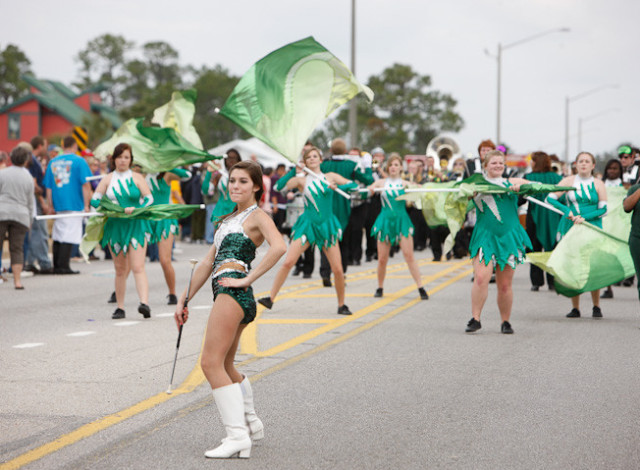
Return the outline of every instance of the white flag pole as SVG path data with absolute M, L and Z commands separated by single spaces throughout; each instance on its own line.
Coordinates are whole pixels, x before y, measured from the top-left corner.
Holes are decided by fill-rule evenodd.
M 323 181 L 321 177 L 313 172 L 305 166 L 303 169 L 307 174 L 311 175 L 320 180 Z M 334 190 L 339 194 L 347 199 L 351 199 L 351 196 L 349 195 L 345 192 L 338 188 Z

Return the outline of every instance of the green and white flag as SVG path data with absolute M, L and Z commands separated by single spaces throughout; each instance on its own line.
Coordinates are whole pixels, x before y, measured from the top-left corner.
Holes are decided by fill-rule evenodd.
M 603 229 L 608 233 L 622 239 L 628 239 L 631 229 L 631 213 L 626 213 L 623 208 L 623 201 L 627 195 L 627 189 L 621 186 L 607 187 L 607 213 L 603 219 Z
M 165 128 L 144 126 L 143 118 L 127 120 L 113 135 L 110 139 L 99 145 L 94 152 L 97 158 L 103 160 L 112 154 L 114 148 L 121 143 L 128 143 L 133 148 L 134 165 L 140 165 L 144 173 L 156 173 L 171 170 L 179 166 L 202 162 L 223 157 L 211 155 L 195 146 L 173 128 Z
M 366 86 L 357 81 L 347 66 L 311 37 L 304 39 L 287 45 L 271 53 L 254 64 L 242 78 L 225 103 L 220 113 L 295 163 L 305 143 L 315 128 L 335 110 L 362 91 L 371 102 L 374 93 Z
M 527 261 L 554 275 L 556 291 L 564 296 L 571 297 L 587 292 L 603 288 L 632 276 L 635 272 L 627 241 L 610 234 L 588 223 L 575 224 L 563 237 L 554 250 L 550 252 L 532 253 L 527 254 Z
M 182 91 L 173 91 L 170 102 L 154 110 L 153 117 L 151 122 L 158 125 L 162 128 L 172 128 L 198 149 L 203 149 L 203 144 L 193 124 L 193 120 L 195 113 L 195 104 L 197 96 L 197 91 L 193 89 Z

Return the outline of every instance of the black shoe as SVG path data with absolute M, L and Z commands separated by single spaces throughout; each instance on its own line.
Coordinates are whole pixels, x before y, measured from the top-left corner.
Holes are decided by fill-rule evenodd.
M 338 312 L 337 313 L 341 315 L 352 315 L 352 313 L 349 309 L 347 305 L 343 305 L 338 308 Z
M 599 306 L 594 306 L 592 312 L 592 317 L 595 318 L 603 318 L 602 312 Z
M 38 274 L 43 275 L 50 275 L 54 274 L 54 269 L 51 267 L 48 268 L 39 270 Z
M 150 308 L 147 304 L 141 303 L 140 303 L 138 308 L 138 312 L 142 314 L 144 318 L 150 318 L 151 314 L 151 312 Z
M 258 298 L 257 302 L 267 308 L 267 309 L 271 309 L 273 305 L 273 302 L 270 297 L 263 297 L 259 299 Z
M 429 296 L 425 289 L 422 287 L 421 286 L 418 290 L 421 300 L 428 300 L 429 298 Z
M 331 279 L 329 278 L 322 278 L 322 282 L 324 287 L 332 287 Z
M 298 276 L 302 271 L 302 269 L 296 266 L 292 274 L 294 276 Z
M 465 332 L 467 333 L 471 333 L 481 329 L 481 325 L 480 321 L 479 321 L 474 318 L 472 318 L 468 323 Z
M 634 281 L 634 279 L 632 278 L 628 279 L 625 279 L 622 283 L 623 286 L 627 287 L 631 287 L 633 285 Z
M 303 276 L 304 279 L 308 279 L 312 277 L 312 274 L 310 273 L 304 273 Z
M 35 274 L 39 274 L 40 272 L 38 268 L 36 266 L 32 265 L 26 265 L 23 269 L 24 272 L 31 272 Z
M 496 282 L 496 278 L 494 273 L 491 277 L 490 282 L 490 283 L 494 283 Z
M 513 334 L 514 332 L 509 322 L 508 321 L 504 321 L 501 326 L 501 333 L 506 334 Z
M 371 255 L 366 255 L 366 262 L 371 262 L 373 258 Z
M 602 299 L 609 299 L 613 298 L 613 291 L 611 290 L 605 290 L 605 292 L 599 297 Z
M 168 298 L 167 305 L 177 305 L 177 300 L 178 302 L 177 296 L 174 294 L 170 294 L 166 297 Z
M 379 298 L 383 297 L 383 288 L 377 288 L 374 294 L 374 298 Z
M 112 319 L 121 319 L 125 318 L 125 312 L 123 309 L 119 308 L 117 308 L 112 315 Z
M 535 286 L 532 286 L 530 290 L 533 292 L 538 292 L 540 286 L 533 285 Z
M 108 301 L 108 303 L 115 303 L 117 302 L 115 290 L 111 295 Z
M 568 318 L 578 318 L 581 316 L 579 310 L 575 308 L 573 308 L 570 313 L 569 313 L 565 316 Z
M 434 262 L 440 262 L 441 260 L 441 256 L 437 257 L 435 257 L 431 260 Z
M 81 272 L 73 270 L 69 268 L 56 268 L 58 269 L 54 269 L 54 274 L 65 275 L 75 274 L 79 274 Z

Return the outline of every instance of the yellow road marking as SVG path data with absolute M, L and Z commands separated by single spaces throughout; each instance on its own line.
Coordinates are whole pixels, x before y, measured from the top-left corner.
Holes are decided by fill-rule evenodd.
M 271 374 L 318 353 L 355 336 L 395 316 L 405 310 L 421 302 L 421 299 L 415 298 L 400 306 L 384 315 L 342 335 L 318 346 L 310 350 L 275 365 L 270 368 L 249 377 L 251 382 L 255 382 Z M 469 275 L 474 270 L 471 268 L 431 289 L 431 293 L 433 294 L 441 290 L 451 284 Z
M 181 385 L 173 391 L 171 395 L 164 392 L 157 394 L 121 411 L 109 415 L 87 424 L 48 443 L 44 444 L 0 465 L 0 470 L 14 470 L 51 454 L 90 436 L 163 403 L 175 396 L 191 392 L 206 381 L 198 359 L 197 364 Z M 409 293 L 415 289 L 415 285 L 410 285 L 359 311 L 352 316 L 336 320 L 303 336 L 303 340 L 294 339 L 263 352 L 239 363 L 240 366 L 249 364 L 261 357 L 278 353 L 302 343 L 325 332 L 360 318 Z M 295 357 L 282 362 L 264 371 L 250 377 L 252 383 L 256 381 L 301 360 L 346 340 L 381 323 L 420 302 L 420 298 L 414 298 L 403 305 L 382 316 L 343 335 Z M 432 288 L 428 291 L 433 294 L 471 273 L 473 269 L 468 269 Z M 442 272 L 435 275 L 422 277 L 425 281 L 429 282 L 444 276 L 458 269 L 469 262 L 463 262 L 452 265 Z M 282 345 L 289 345 L 285 349 Z
M 307 324 L 330 323 L 338 320 L 334 318 L 332 319 L 266 319 L 262 318 L 264 319 L 256 320 L 259 324 Z

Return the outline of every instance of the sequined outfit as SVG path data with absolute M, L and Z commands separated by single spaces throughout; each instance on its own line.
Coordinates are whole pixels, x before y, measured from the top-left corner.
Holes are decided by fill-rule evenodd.
M 179 230 L 179 222 L 175 219 L 163 219 L 159 220 L 148 220 L 151 233 L 151 238 L 150 243 L 156 243 L 164 239 L 168 238 L 171 234 L 176 235 Z M 158 174 L 147 174 L 145 177 L 153 197 L 153 204 L 170 204 L 171 188 L 162 177 L 158 179 Z
M 414 236 L 414 227 L 408 214 L 406 207 L 406 202 L 402 200 L 399 201 L 395 198 L 405 193 L 402 180 L 398 178 L 386 178 L 384 185 L 384 190 L 381 194 L 381 201 L 382 209 L 375 221 L 371 230 L 371 236 L 376 238 L 379 241 L 397 245 L 402 237 Z
M 317 245 L 320 249 L 327 248 L 336 244 L 342 239 L 342 227 L 332 208 L 333 192 L 330 188 L 328 182 L 323 174 L 318 174 L 319 178 L 309 175 L 305 179 L 305 186 L 303 194 L 305 207 L 304 211 L 299 217 L 292 228 L 291 240 L 300 239 L 303 244 Z
M 254 320 L 256 315 L 256 305 L 252 287 L 244 288 L 237 288 L 225 287 L 219 284 L 219 277 L 225 277 L 238 279 L 246 277 L 251 267 L 250 263 L 254 260 L 257 247 L 244 231 L 243 224 L 247 217 L 258 207 L 254 204 L 242 212 L 226 218 L 218 227 L 215 233 L 214 242 L 216 249 L 216 255 L 213 266 L 212 285 L 214 301 L 219 294 L 226 294 L 232 297 L 240 306 L 245 314 L 241 323 L 246 324 Z
M 105 223 L 103 236 L 101 244 L 103 248 L 109 246 L 116 256 L 121 252 L 127 253 L 130 245 L 136 250 L 139 246 L 144 246 L 147 241 L 151 238 L 151 230 L 149 221 L 145 220 L 109 217 Z M 142 207 L 141 196 L 140 191 L 133 181 L 132 170 L 128 170 L 124 172 L 113 171 L 110 183 L 106 192 L 108 198 L 122 207 L 133 207 L 137 208 Z
M 502 269 L 507 265 L 515 268 L 516 264 L 524 262 L 526 248 L 532 249 L 531 242 L 526 232 L 520 223 L 517 211 L 517 193 L 503 193 L 501 194 L 478 194 L 473 198 L 473 202 L 477 209 L 477 221 L 470 242 L 470 252 L 471 258 L 478 256 L 479 261 L 487 265 L 491 262 Z M 490 179 L 486 178 L 490 182 L 508 188 L 512 186 L 505 178 Z

